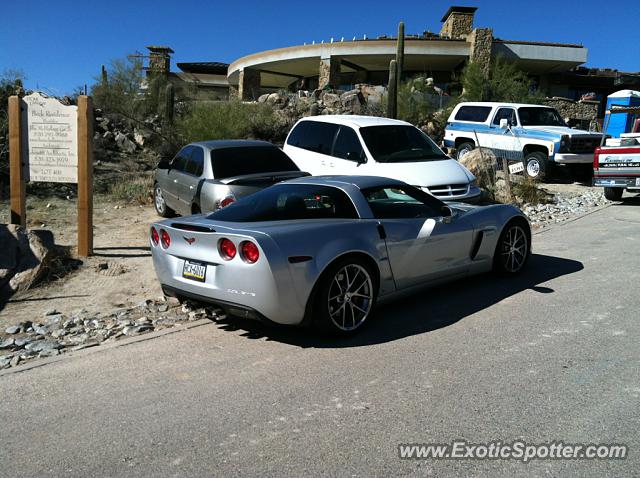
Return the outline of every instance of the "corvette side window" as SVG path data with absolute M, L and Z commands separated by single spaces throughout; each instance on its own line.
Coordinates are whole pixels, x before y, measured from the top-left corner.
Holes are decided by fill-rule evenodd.
M 388 187 L 378 187 L 361 190 L 370 207 L 375 218 L 380 219 L 388 219 L 433 218 L 442 216 L 442 208 L 443 204 L 437 199 L 412 187 L 398 186 L 392 186 Z

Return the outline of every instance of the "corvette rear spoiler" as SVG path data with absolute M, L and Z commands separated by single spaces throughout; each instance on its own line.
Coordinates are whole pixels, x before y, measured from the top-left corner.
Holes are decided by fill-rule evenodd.
M 309 173 L 300 171 L 285 171 L 281 172 L 272 172 L 252 174 L 237 176 L 219 180 L 224 184 L 231 185 L 249 185 L 252 183 L 262 183 L 266 181 L 269 181 L 273 183 L 311 175 Z

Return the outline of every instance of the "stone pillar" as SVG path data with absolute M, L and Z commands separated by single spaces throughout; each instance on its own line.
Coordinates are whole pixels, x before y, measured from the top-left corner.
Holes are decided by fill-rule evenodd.
M 469 57 L 472 62 L 478 63 L 481 67 L 486 77 L 489 75 L 492 53 L 492 49 L 493 37 L 491 28 L 477 28 L 469 35 L 470 51 Z
M 339 57 L 332 56 L 327 58 L 321 58 L 319 68 L 319 73 L 318 88 L 323 89 L 327 86 L 333 89 L 337 89 L 340 84 L 341 61 Z
M 238 97 L 244 101 L 257 101 L 257 100 L 261 93 L 261 75 L 259 70 L 249 69 L 242 69 L 239 74 Z
M 473 29 L 474 14 L 476 9 L 475 7 L 451 7 L 442 19 L 443 24 L 440 32 L 440 36 L 447 37 L 453 39 L 463 39 L 470 35 Z

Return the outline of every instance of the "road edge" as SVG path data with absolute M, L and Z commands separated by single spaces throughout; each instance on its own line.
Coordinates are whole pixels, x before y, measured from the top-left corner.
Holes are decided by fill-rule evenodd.
M 99 345 L 76 351 L 66 352 L 56 356 L 45 358 L 7 369 L 0 370 L 0 378 L 17 373 L 23 372 L 51 364 L 108 350 L 119 347 L 122 347 L 153 339 L 170 334 L 182 332 L 205 325 L 216 323 L 210 319 L 199 319 L 199 320 L 182 324 L 178 324 L 172 327 L 147 333 L 137 336 L 118 340 L 109 344 Z

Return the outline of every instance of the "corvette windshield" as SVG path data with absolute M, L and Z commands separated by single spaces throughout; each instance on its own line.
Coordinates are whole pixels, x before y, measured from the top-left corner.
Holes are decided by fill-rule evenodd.
M 407 125 L 385 125 L 364 127 L 360 129 L 361 136 L 370 152 L 376 161 L 390 163 L 441 160 L 448 158 L 427 135 L 415 127 Z
M 554 126 L 567 127 L 567 125 L 557 111 L 552 108 L 528 107 L 522 107 L 518 109 L 519 116 L 522 126 Z
M 356 210 L 351 200 L 346 193 L 337 188 L 328 186 L 300 184 L 280 184 L 265 189 L 242 199 L 209 215 L 209 219 L 232 222 L 252 222 L 307 219 L 358 218 Z

